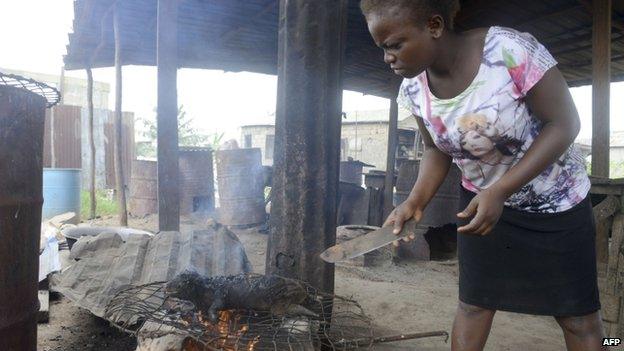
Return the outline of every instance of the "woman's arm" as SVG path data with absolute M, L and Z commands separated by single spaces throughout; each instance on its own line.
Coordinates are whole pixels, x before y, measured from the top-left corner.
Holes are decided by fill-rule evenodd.
M 422 159 L 419 166 L 419 173 L 415 184 L 405 202 L 397 207 L 389 216 L 384 226 L 394 224 L 394 233 L 399 233 L 405 221 L 414 218 L 418 221 L 421 219 L 424 209 L 433 197 L 444 180 L 447 174 L 451 164 L 451 157 L 442 152 L 436 147 L 421 118 L 415 116 L 425 147 Z
M 527 93 L 526 102 L 531 110 L 538 119 L 543 122 L 543 127 L 539 134 L 520 161 L 515 165 L 498 181 L 489 188 L 480 193 L 458 217 L 468 218 L 477 212 L 471 223 L 457 229 L 461 232 L 483 234 L 489 233 L 500 217 L 505 200 L 537 176 L 558 159 L 572 144 L 580 129 L 580 119 L 567 85 L 558 68 L 554 67 L 547 71 L 537 84 Z

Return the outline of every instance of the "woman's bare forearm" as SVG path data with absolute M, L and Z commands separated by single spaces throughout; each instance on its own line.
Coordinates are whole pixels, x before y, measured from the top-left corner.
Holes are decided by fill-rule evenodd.
M 419 166 L 419 172 L 417 180 L 408 197 L 407 201 L 411 202 L 414 207 L 418 209 L 423 210 L 434 196 L 440 186 L 443 182 L 450 168 L 452 161 L 451 157 L 445 154 L 434 146 L 430 146 L 426 148 Z

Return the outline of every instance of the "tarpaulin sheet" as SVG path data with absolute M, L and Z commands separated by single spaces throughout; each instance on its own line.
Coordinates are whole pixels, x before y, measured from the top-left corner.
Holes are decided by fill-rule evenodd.
M 184 270 L 193 270 L 204 276 L 231 275 L 252 271 L 251 265 L 239 240 L 233 233 L 216 223 L 212 223 L 204 230 L 180 232 L 162 232 L 153 236 L 141 234 L 127 236 L 126 241 L 116 232 L 105 232 L 93 237 L 85 237 L 78 240 L 72 249 L 71 257 L 76 261 L 62 271 L 53 289 L 61 293 L 79 306 L 88 310 L 99 317 L 103 317 L 108 302 L 121 290 L 127 287 L 169 280 Z

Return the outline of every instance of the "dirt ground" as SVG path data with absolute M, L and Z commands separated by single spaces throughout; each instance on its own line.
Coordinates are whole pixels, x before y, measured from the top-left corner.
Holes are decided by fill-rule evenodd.
M 353 298 L 361 304 L 365 311 L 374 321 L 379 331 L 385 335 L 428 332 L 441 330 L 450 332 L 457 301 L 457 264 L 456 260 L 433 262 L 403 262 L 395 265 L 389 259 L 378 266 L 370 268 L 338 266 L 336 270 L 336 294 Z M 135 349 L 137 343 L 133 337 L 123 334 L 88 312 L 74 306 L 66 299 L 60 297 L 50 303 L 50 323 L 39 325 L 38 349 L 45 351 L 76 351 L 80 350 L 115 351 L 129 351 Z M 562 333 L 553 318 L 499 312 L 496 316 L 486 350 L 499 351 L 525 351 L 529 350 L 550 351 L 565 350 Z M 234 230 L 243 244 L 256 273 L 263 273 L 264 269 L 267 236 L 258 232 L 257 228 L 242 230 Z M 435 351 L 450 350 L 450 343 L 445 343 L 443 336 L 425 339 L 390 343 L 376 346 L 374 350 L 404 350 Z M 140 219 L 131 217 L 129 226 L 155 231 L 157 224 L 156 216 Z M 116 218 L 110 217 L 94 221 L 93 225 L 116 225 Z M 181 222 L 182 231 L 197 227 L 188 217 Z

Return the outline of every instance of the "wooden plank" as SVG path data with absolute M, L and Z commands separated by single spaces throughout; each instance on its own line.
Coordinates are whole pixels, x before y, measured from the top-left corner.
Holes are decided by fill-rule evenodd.
M 38 293 L 39 307 L 40 305 L 39 310 L 37 314 L 37 317 L 38 323 L 48 323 L 49 321 L 49 291 L 47 290 L 39 290 Z
M 611 49 L 611 20 L 612 0 L 593 0 L 593 46 L 592 69 L 593 84 L 592 85 L 592 109 L 593 113 L 592 124 L 592 175 L 609 177 L 609 154 L 610 132 L 610 73 Z
M 607 196 L 605 199 L 593 208 L 594 217 L 597 222 L 603 221 L 614 214 L 614 213 L 619 212 L 621 204 L 619 199 L 615 196 Z
M 619 318 L 617 323 L 612 325 L 611 329 L 610 333 L 611 332 L 610 336 L 617 337 L 622 337 L 623 334 L 624 336 L 624 307 L 623 309 L 621 305 L 620 307 L 620 313 Z
M 116 74 L 115 101 L 115 146 L 114 157 L 117 198 L 119 207 L 119 224 L 122 226 L 128 226 L 128 218 L 126 196 L 126 189 L 122 156 L 123 149 L 122 144 L 122 128 L 123 124 L 122 117 L 122 65 L 121 58 L 122 54 L 121 45 L 121 37 L 119 19 L 119 7 L 116 5 L 113 11 L 113 20 L 115 44 L 115 70 Z
M 157 48 L 158 94 L 157 120 L 158 160 L 158 192 L 159 214 L 159 230 L 164 231 L 178 231 L 180 225 L 179 216 L 180 212 L 178 148 L 178 122 L 177 117 L 178 109 L 177 92 L 178 40 L 177 36 L 178 30 L 177 20 L 178 16 L 178 0 L 158 0 L 157 19 Z
M 612 323 L 617 323 L 619 318 L 620 312 L 621 295 L 615 295 L 607 293 L 602 293 L 600 296 L 602 307 L 602 316 L 603 320 Z
M 616 196 L 609 195 L 600 203 L 593 208 L 593 212 L 596 225 L 596 254 L 597 266 L 599 275 L 606 275 L 609 258 L 609 233 L 613 222 L 611 218 L 612 215 L 620 210 L 621 206 L 620 201 Z
M 386 172 L 384 186 L 384 209 L 383 214 L 384 220 L 387 218 L 393 209 L 394 176 L 395 172 L 395 160 L 397 144 L 398 124 L 398 105 L 395 99 L 391 99 L 388 132 L 388 142 L 387 157 Z
M 611 335 L 616 335 L 620 337 L 624 334 L 624 300 L 622 296 L 620 296 L 620 316 L 616 325 L 611 328 Z M 618 274 L 620 278 L 618 281 L 618 285 L 621 293 L 622 283 L 624 283 L 624 261 L 623 263 L 624 257 L 620 252 L 620 263 L 618 269 Z
M 612 195 L 617 195 L 619 196 L 624 195 L 624 189 L 622 186 L 616 185 L 592 185 L 591 190 L 590 189 L 591 194 Z
M 612 218 L 608 218 L 602 221 L 596 221 L 596 259 L 597 263 L 598 275 L 602 277 L 606 277 L 607 270 L 608 258 L 609 233 L 611 226 Z
M 624 261 L 622 258 L 620 253 L 624 243 L 624 214 L 619 214 L 614 217 L 612 228 L 611 242 L 609 248 L 607 272 L 606 291 L 611 294 L 615 294 L 622 295 L 617 283 L 618 279 L 618 270 L 624 267 L 620 267 L 620 264 L 624 265 Z
M 592 185 L 620 185 L 624 186 L 624 178 L 608 178 L 602 177 L 590 176 L 589 178 L 591 182 Z

